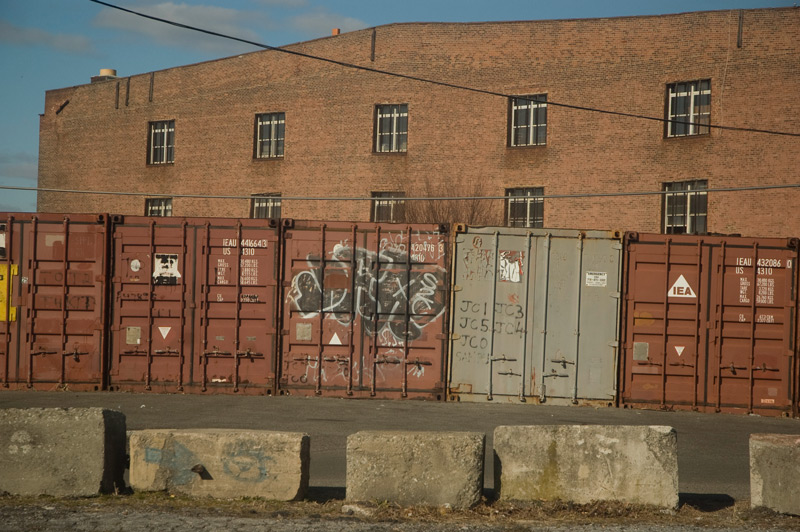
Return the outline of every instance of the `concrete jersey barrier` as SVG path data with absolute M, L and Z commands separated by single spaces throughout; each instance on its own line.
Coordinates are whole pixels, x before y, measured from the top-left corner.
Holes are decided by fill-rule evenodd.
M 349 436 L 347 442 L 347 465 L 346 498 L 350 501 L 384 500 L 404 505 L 450 506 L 454 508 L 467 508 L 479 503 L 482 494 L 484 471 L 485 435 L 481 433 L 463 432 L 421 432 L 363 431 Z
M 258 497 L 273 500 L 294 500 L 303 498 L 308 488 L 310 451 L 310 440 L 308 434 L 265 431 L 254 431 L 227 429 L 200 429 L 172 430 L 136 430 L 130 433 L 130 485 L 136 491 L 166 491 L 195 496 L 208 496 L 219 498 Z
M 516 500 L 561 500 L 579 503 L 588 503 L 592 501 L 611 501 L 676 508 L 678 504 L 677 434 L 673 428 L 664 426 L 500 426 L 495 429 L 494 438 L 495 468 L 495 489 L 501 499 Z
M 751 507 L 765 507 L 781 513 L 800 515 L 800 435 L 769 434 L 752 434 L 749 440 Z
M 123 413 L 99 408 L 0 409 L 0 491 L 16 495 L 48 495 L 61 497 L 92 496 L 124 489 L 126 419 Z

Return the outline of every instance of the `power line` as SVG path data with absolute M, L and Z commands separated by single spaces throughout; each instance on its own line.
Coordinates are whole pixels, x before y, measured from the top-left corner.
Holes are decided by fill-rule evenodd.
M 383 198 L 387 200 L 404 201 L 432 201 L 495 200 L 505 200 L 511 198 L 542 199 L 583 199 L 611 197 L 659 196 L 670 195 L 687 195 L 715 193 L 757 191 L 791 189 L 800 189 L 800 183 L 790 184 L 766 185 L 701 189 L 689 191 L 645 191 L 539 195 L 523 196 L 454 196 L 432 197 L 405 197 Z M 134 192 L 67 189 L 9 186 L 0 185 L 0 190 L 9 190 L 96 195 L 129 196 L 156 198 L 226 199 L 251 199 L 258 196 L 246 195 L 171 194 Z M 358 196 L 348 197 L 280 196 L 280 201 L 371 201 L 379 198 Z
M 139 12 L 99 0 L 88 0 L 94 3 L 151 20 L 186 29 L 251 45 L 256 47 L 332 64 L 348 68 L 435 85 L 482 94 L 501 97 L 506 99 L 511 98 L 524 99 L 513 95 L 415 76 L 393 72 L 375 68 L 323 57 L 288 49 L 269 45 L 209 30 L 173 21 Z M 665 123 L 691 125 L 729 131 L 738 131 L 795 137 L 800 137 L 800 133 L 794 133 L 771 130 L 707 124 L 661 118 L 644 115 L 550 101 L 546 101 L 548 105 L 583 111 Z

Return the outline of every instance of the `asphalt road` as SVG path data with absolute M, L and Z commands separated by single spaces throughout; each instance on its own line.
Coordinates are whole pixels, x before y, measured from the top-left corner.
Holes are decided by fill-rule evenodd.
M 329 491 L 332 496 L 344 497 L 346 466 L 346 439 L 348 435 L 363 430 L 479 431 L 487 436 L 486 488 L 493 488 L 492 436 L 495 427 L 502 425 L 602 424 L 629 425 L 666 425 L 674 427 L 678 433 L 679 487 L 682 498 L 700 496 L 717 500 L 749 499 L 749 436 L 753 433 L 779 433 L 800 434 L 800 420 L 686 412 L 668 412 L 606 408 L 482 403 L 440 403 L 416 401 L 382 401 L 323 398 L 139 394 L 112 392 L 79 393 L 0 390 L 0 408 L 59 407 L 102 407 L 121 411 L 126 415 L 128 430 L 159 428 L 238 428 L 305 432 L 311 437 L 311 455 L 310 482 L 312 489 Z

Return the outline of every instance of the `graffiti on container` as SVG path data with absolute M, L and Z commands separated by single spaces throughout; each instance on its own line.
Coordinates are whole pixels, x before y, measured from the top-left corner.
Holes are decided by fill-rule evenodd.
M 351 275 L 350 268 L 353 251 L 348 243 L 337 244 L 326 261 L 324 283 L 321 279 L 320 257 L 309 254 L 306 258 L 306 268 L 294 274 L 286 300 L 288 305 L 299 312 L 301 318 L 308 319 L 319 316 L 320 309 L 327 317 L 345 326 L 349 325 L 353 314 L 359 316 L 366 334 L 376 333 L 383 345 L 403 345 L 407 334 L 409 340 L 419 339 L 424 328 L 441 317 L 445 309 L 444 291 L 440 289 L 444 283 L 445 270 L 439 266 L 430 266 L 425 271 L 413 270 L 408 274 L 405 269 L 407 258 L 403 243 L 387 241 L 386 247 L 379 254 L 362 248 L 355 248 L 355 272 Z M 378 262 L 381 268 L 378 273 L 374 267 Z
M 153 285 L 177 285 L 181 275 L 178 269 L 178 254 L 156 253 L 154 256 L 153 279 Z
M 94 310 L 96 301 L 94 296 L 67 295 L 65 309 L 68 310 Z M 63 300 L 63 295 L 36 295 L 36 305 L 38 309 L 45 310 L 58 310 L 62 308 Z
M 464 280 L 473 281 L 478 281 L 489 280 L 493 278 L 494 262 L 494 255 L 492 250 L 486 249 L 474 248 L 466 251 L 463 256 L 463 271 L 462 276 Z
M 456 331 L 459 336 L 455 344 L 455 358 L 467 361 L 475 359 L 488 357 L 490 353 L 492 335 L 508 336 L 523 339 L 525 332 L 525 313 L 522 305 L 514 303 L 507 303 L 497 302 L 493 305 L 486 301 L 474 301 L 465 299 L 456 304 L 457 317 L 456 322 Z

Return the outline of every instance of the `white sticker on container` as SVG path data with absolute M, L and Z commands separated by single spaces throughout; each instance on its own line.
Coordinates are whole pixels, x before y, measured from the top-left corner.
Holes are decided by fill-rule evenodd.
M 138 272 L 141 268 L 141 264 L 139 260 L 137 259 L 133 259 L 130 263 L 130 267 L 131 271 L 136 272 Z
M 608 277 L 607 272 L 592 272 L 586 271 L 586 286 L 593 287 L 606 287 L 607 285 Z

